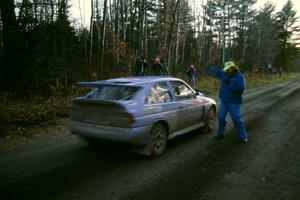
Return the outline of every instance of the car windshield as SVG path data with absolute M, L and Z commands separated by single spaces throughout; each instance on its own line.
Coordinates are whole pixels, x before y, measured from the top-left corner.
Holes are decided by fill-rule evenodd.
M 139 87 L 129 86 L 121 86 L 107 85 L 103 85 L 93 89 L 90 93 L 88 93 L 85 97 L 90 99 L 105 100 L 129 100 L 133 98 L 133 97 L 140 88 Z

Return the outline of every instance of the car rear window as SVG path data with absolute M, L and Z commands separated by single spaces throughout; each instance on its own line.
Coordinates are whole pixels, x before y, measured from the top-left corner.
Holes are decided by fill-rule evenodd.
M 118 86 L 108 85 L 104 85 L 93 89 L 92 91 L 88 93 L 85 97 L 90 99 L 105 100 L 131 100 L 140 88 L 139 87 L 131 86 Z

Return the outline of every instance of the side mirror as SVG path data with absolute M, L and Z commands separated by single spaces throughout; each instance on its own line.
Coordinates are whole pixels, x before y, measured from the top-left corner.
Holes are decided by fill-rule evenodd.
M 205 96 L 203 92 L 204 91 L 196 91 L 196 96 Z

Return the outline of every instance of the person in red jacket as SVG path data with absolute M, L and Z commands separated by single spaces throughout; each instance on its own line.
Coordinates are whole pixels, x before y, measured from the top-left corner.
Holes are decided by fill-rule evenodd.
M 161 58 L 157 57 L 155 58 L 155 62 L 153 66 L 152 65 L 153 71 L 153 75 L 156 76 L 162 76 L 163 74 L 163 66 L 160 61 L 160 59 Z

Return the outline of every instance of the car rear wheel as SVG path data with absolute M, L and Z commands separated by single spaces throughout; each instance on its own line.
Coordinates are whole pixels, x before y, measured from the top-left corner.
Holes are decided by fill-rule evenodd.
M 165 150 L 167 141 L 167 132 L 165 126 L 159 123 L 154 125 L 151 131 L 150 139 L 151 153 L 152 156 L 158 156 L 162 154 Z
M 205 132 L 209 132 L 213 130 L 215 125 L 215 119 L 216 115 L 215 110 L 216 109 L 210 108 L 207 115 L 205 123 Z

